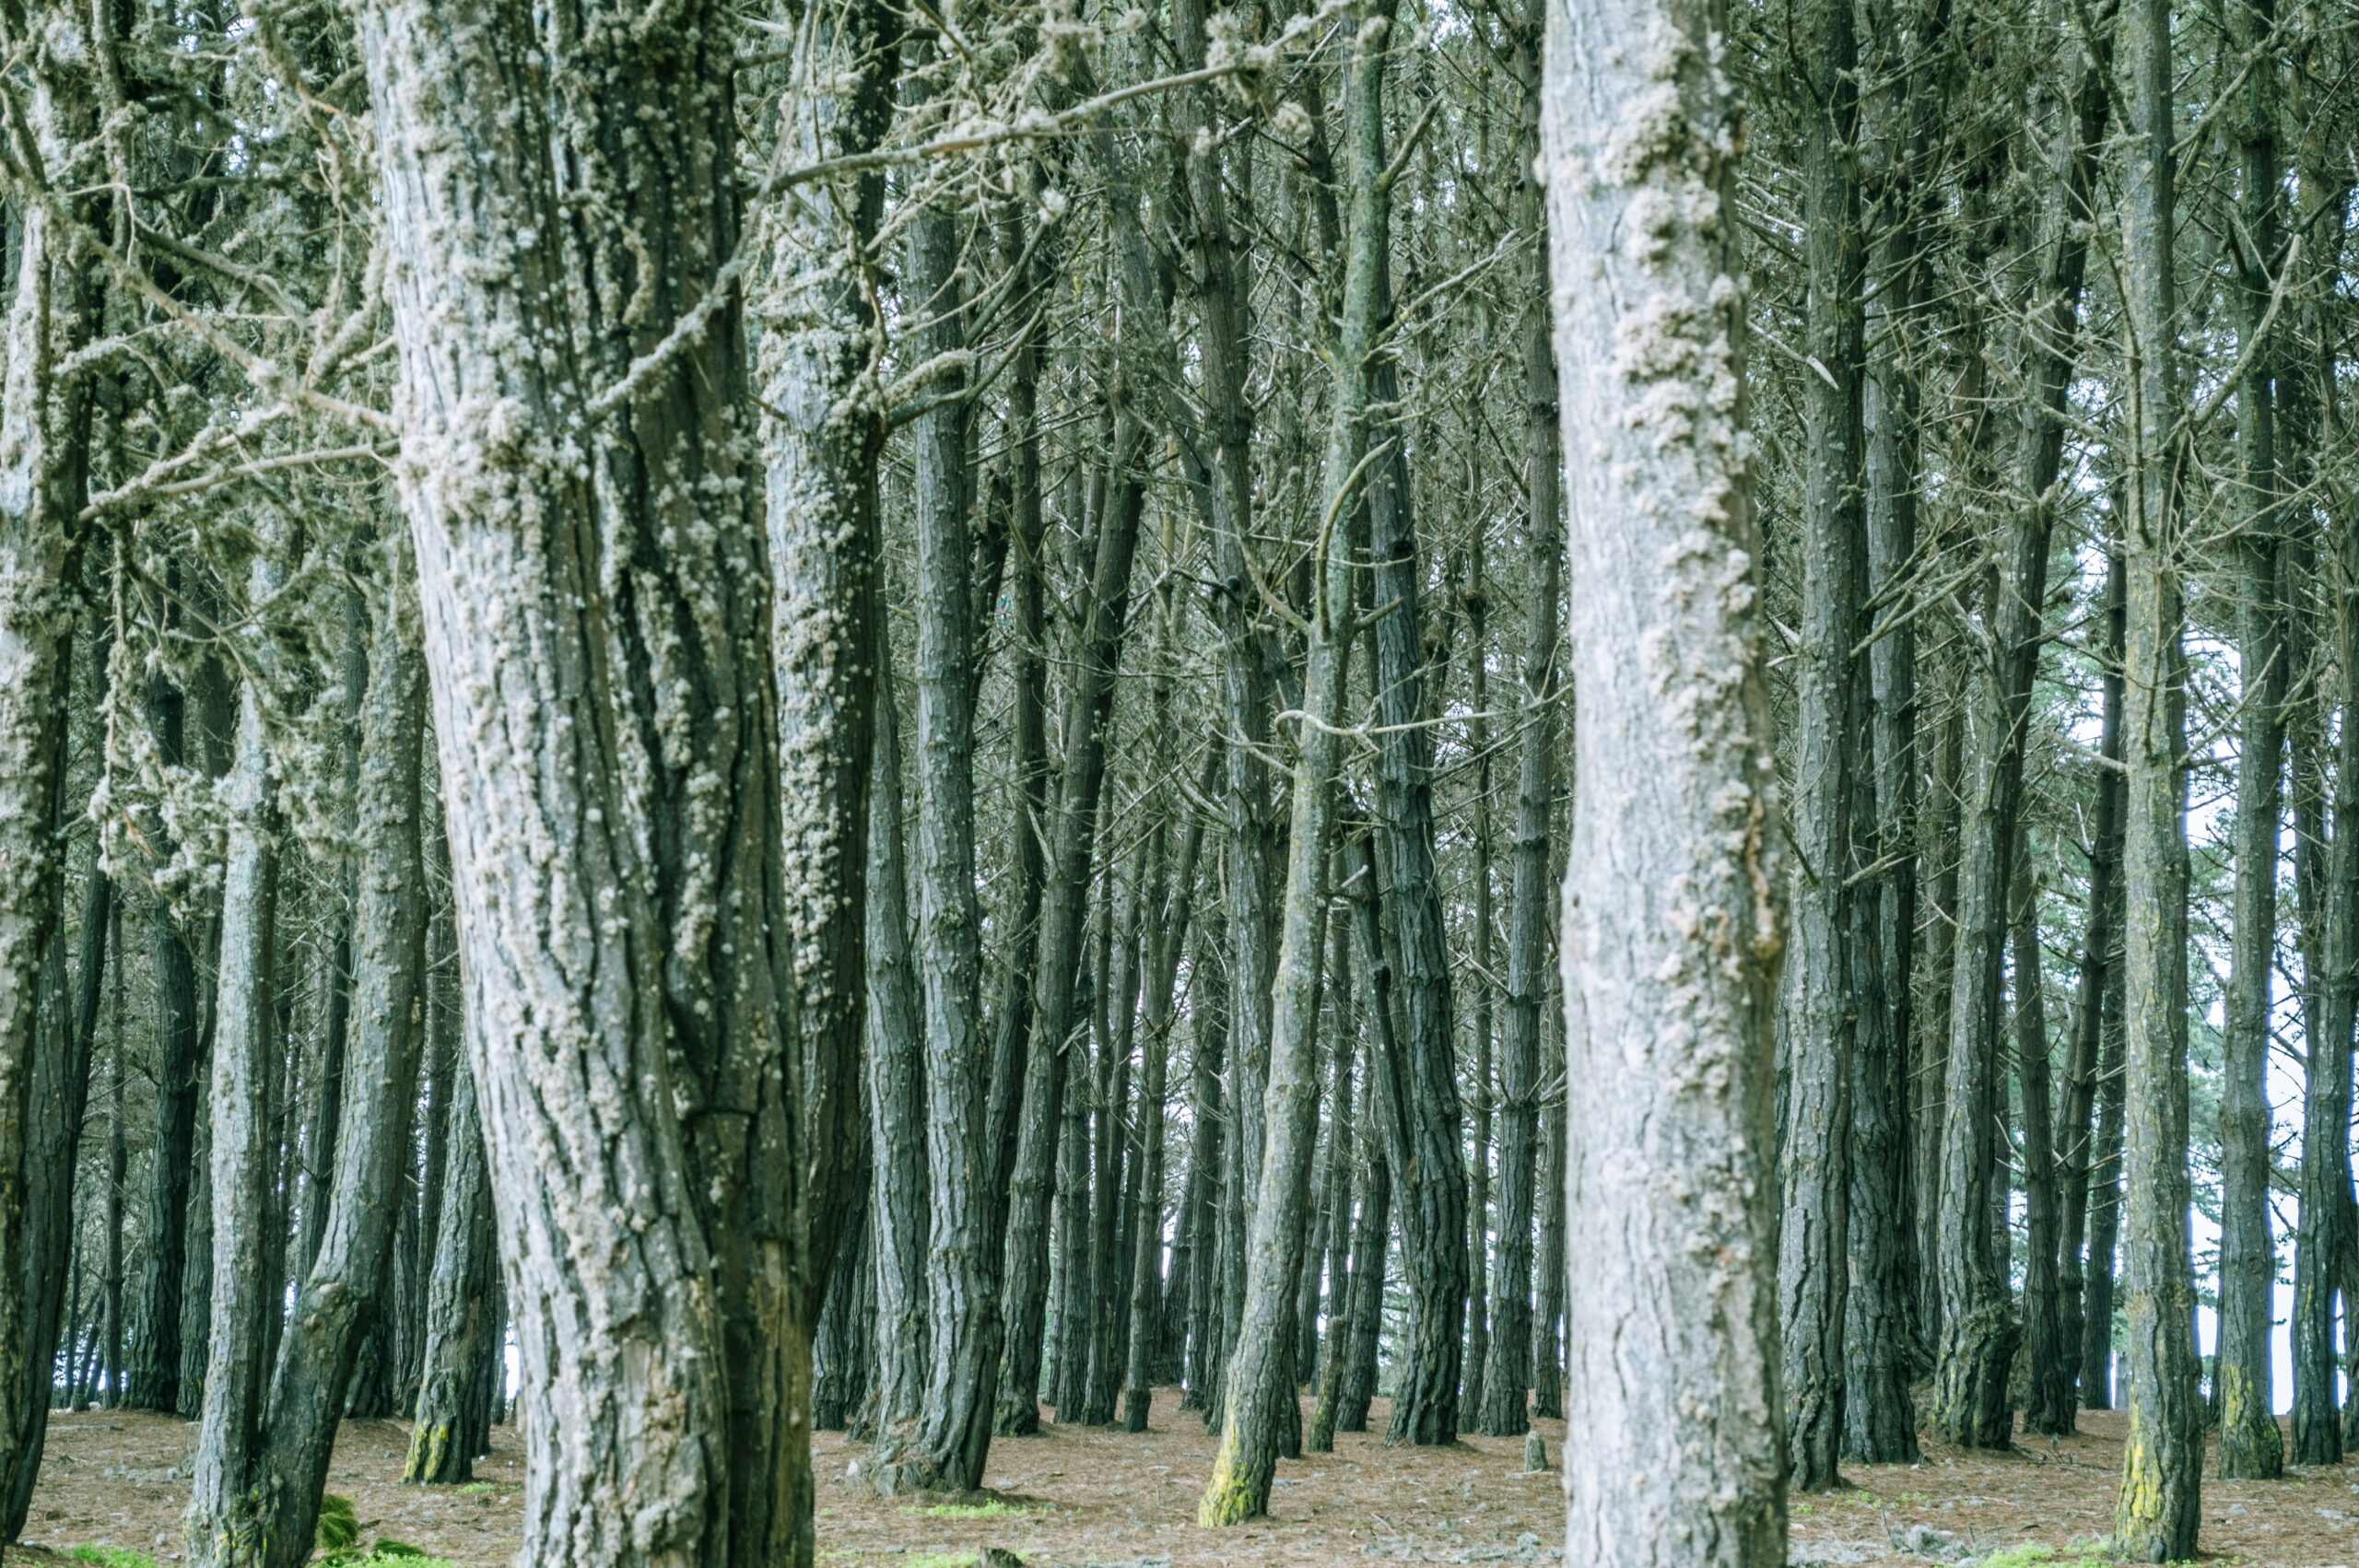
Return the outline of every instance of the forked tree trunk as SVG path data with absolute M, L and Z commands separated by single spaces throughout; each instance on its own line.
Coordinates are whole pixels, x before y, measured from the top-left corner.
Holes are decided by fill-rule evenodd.
M 2130 440 L 2125 530 L 2126 627 L 2125 1025 L 2128 1096 L 2124 1156 L 2129 1422 L 2112 1548 L 2130 1561 L 2161 1562 L 2196 1555 L 2204 1413 L 2197 1393 L 2192 1270 L 2189 1227 L 2188 911 L 2181 568 L 2185 541 L 2177 509 L 2182 406 L 2175 359 L 2174 198 L 2171 13 L 2169 0 L 2128 0 L 2122 8 L 2121 86 L 2130 121 L 2122 150 L 2120 223 Z
M 1769 1568 L 1785 1561 L 1772 1141 L 1772 1038 L 1780 883 L 1759 583 L 1761 542 L 1744 481 L 1732 104 L 1720 6 L 1699 0 L 1551 0 L 1543 124 L 1557 347 L 1568 485 L 1577 803 L 1563 937 L 1567 1000 L 1568 1253 L 1579 1262 L 1570 1301 L 1567 1562 Z
M 366 666 L 355 810 L 352 1030 L 335 1162 L 321 1223 L 322 1246 L 303 1274 L 276 1363 L 252 1369 L 254 1379 L 270 1378 L 258 1441 L 236 1468 L 199 1466 L 189 1515 L 192 1558 L 216 1563 L 288 1568 L 308 1559 L 336 1430 L 366 1334 L 391 1347 L 394 1247 L 405 1194 L 422 1033 L 412 1021 L 421 985 L 425 913 L 420 777 L 425 673 L 414 626 L 404 627 L 393 585 L 406 576 L 406 551 L 393 551 Z M 251 1238 L 223 1206 L 216 1206 L 216 1323 L 231 1305 L 229 1281 Z M 213 1399 L 214 1385 L 245 1378 L 246 1368 L 222 1365 L 217 1348 L 202 1443 L 236 1451 L 211 1422 L 239 1419 L 246 1396 L 232 1391 Z M 277 1315 L 277 1270 L 263 1276 L 265 1318 Z M 229 1154 L 217 1117 L 216 1170 Z M 388 1381 L 405 1381 L 407 1367 L 389 1365 Z M 224 1050 L 221 1071 L 236 1070 Z
M 809 1562 L 808 1329 L 800 1316 L 804 1137 L 780 836 L 769 559 L 745 460 L 745 348 L 723 262 L 738 237 L 732 25 L 709 4 L 645 16 L 594 3 L 542 33 L 522 0 L 454 13 L 406 0 L 363 6 L 359 35 L 377 124 L 404 446 L 398 474 L 416 547 L 471 1022 L 469 1051 L 491 1169 L 522 1176 L 494 1186 L 527 1404 L 522 1557 L 546 1565 Z M 562 199 L 554 164 L 604 193 L 597 205 Z

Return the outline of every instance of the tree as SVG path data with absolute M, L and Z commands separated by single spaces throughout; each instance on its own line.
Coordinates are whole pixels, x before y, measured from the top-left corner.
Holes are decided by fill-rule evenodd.
M 1542 120 L 1567 476 L 1578 778 L 1564 939 L 1567 978 L 1568 1244 L 1590 1287 L 1570 1293 L 1567 1407 L 1568 1562 L 1649 1563 L 1675 1538 L 1694 1561 L 1775 1564 L 1786 1555 L 1771 1174 L 1771 1043 L 1780 903 L 1757 576 L 1761 545 L 1743 464 L 1742 320 L 1733 203 L 1734 107 L 1725 76 L 1720 7 L 1711 4 L 1557 0 L 1550 9 Z M 1675 1300 L 1692 1308 L 1663 1315 L 1642 1304 Z
M 2180 519 L 2177 508 L 2180 410 L 2176 358 L 2171 14 L 2168 0 L 2132 0 L 2122 8 L 2121 66 L 2130 123 L 2121 171 L 2120 222 L 2130 406 L 2124 417 L 2130 448 L 2126 468 L 2125 822 L 2126 1240 L 2129 1427 L 2113 1540 L 2116 1551 L 2138 1561 L 2166 1562 L 2196 1552 L 2203 1416 L 2196 1397 L 2192 1281 L 2188 1223 L 2187 916 Z

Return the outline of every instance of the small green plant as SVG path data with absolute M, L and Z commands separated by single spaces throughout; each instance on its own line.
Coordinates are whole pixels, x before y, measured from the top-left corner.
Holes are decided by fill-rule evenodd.
M 95 1565 L 99 1568 L 157 1568 L 152 1559 L 147 1554 L 133 1550 L 98 1544 L 84 1544 L 73 1548 L 65 1554 L 69 1560 Z
M 487 1480 L 473 1480 L 461 1485 L 457 1490 L 461 1495 L 476 1496 L 492 1494 L 499 1490 L 497 1484 Z
M 352 1500 L 341 1494 L 329 1492 L 323 1495 L 315 1534 L 316 1544 L 324 1552 L 332 1554 L 350 1550 L 358 1546 L 359 1531 Z

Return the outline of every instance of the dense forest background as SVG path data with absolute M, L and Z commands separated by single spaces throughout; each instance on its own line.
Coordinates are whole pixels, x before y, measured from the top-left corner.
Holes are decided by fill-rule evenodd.
M 1208 1429 L 1199 1524 L 1260 1518 L 1287 1462 L 1369 1427 L 1414 1448 L 1564 1420 L 1570 1562 L 1782 1563 L 1789 1498 L 1866 1467 L 2071 1434 L 2085 1410 L 2129 1409 L 2114 1556 L 2193 1556 L 2201 1482 L 2336 1465 L 2359 1436 L 2359 1220 L 2351 1164 L 2359 956 L 2359 14 L 2330 0 L 1339 0 L 1244 7 L 802 1 L 0 4 L 0 1539 L 26 1530 L 53 1410 L 149 1410 L 198 1423 L 183 1547 L 191 1562 L 292 1565 L 311 1556 L 340 1422 L 411 1422 L 406 1481 L 464 1484 L 500 1422 L 522 1428 L 527 1562 L 811 1562 L 811 1431 L 850 1431 L 876 1492 L 972 1493 L 999 1445 L 1055 1424 Z

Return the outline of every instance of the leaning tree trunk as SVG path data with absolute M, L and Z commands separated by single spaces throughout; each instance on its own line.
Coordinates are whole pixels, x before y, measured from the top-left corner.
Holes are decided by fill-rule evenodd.
M 406 1181 L 422 1040 L 412 1012 L 421 998 L 425 904 L 420 778 L 425 673 L 414 626 L 405 627 L 397 584 L 407 575 L 406 550 L 389 554 L 358 718 L 361 739 L 356 797 L 353 1004 L 346 1089 L 320 1250 L 302 1276 L 275 1368 L 225 1365 L 219 1348 L 207 1379 L 207 1421 L 202 1441 L 239 1458 L 198 1467 L 188 1518 L 192 1561 L 261 1568 L 291 1568 L 309 1558 L 334 1442 L 364 1336 L 374 1332 L 389 1346 L 393 1254 Z M 237 1248 L 250 1244 L 242 1218 L 216 1204 L 216 1323 L 229 1327 L 222 1341 L 234 1346 L 243 1320 L 226 1318 L 241 1260 Z M 272 1379 L 259 1444 L 246 1450 L 213 1422 L 242 1420 L 248 1396 L 226 1387 L 249 1377 Z M 216 1171 L 231 1154 L 217 1111 Z M 223 1050 L 217 1072 L 217 1107 L 221 1074 L 238 1071 L 232 1050 Z M 276 1315 L 276 1270 L 263 1281 L 272 1298 L 261 1310 Z
M 1828 373 L 1804 380 L 1805 494 L 1801 517 L 1802 603 L 1795 669 L 1792 933 L 1785 990 L 1782 1139 L 1779 1160 L 1778 1293 L 1787 1443 L 1792 1487 L 1809 1492 L 1834 1488 L 1843 1428 L 1853 1078 L 1857 1012 L 1851 875 L 1858 580 L 1863 557 L 1858 482 L 1862 315 L 1858 219 L 1856 41 L 1850 0 L 1812 0 L 1796 22 L 1806 109 L 1802 176 L 1806 353 Z
M 2130 133 L 2122 152 L 2120 214 L 2130 444 L 2125 530 L 2126 629 L 2125 1025 L 2128 1096 L 2124 1157 L 2129 1424 L 2112 1544 L 2115 1554 L 2138 1562 L 2180 1561 L 2196 1555 L 2204 1415 L 2197 1392 L 2189 1232 L 2187 973 L 2189 875 L 2185 810 L 2181 561 L 2185 542 L 2176 512 L 2181 404 L 2173 346 L 2177 307 L 2173 266 L 2174 143 L 2170 0 L 2133 0 L 2123 7 L 2121 51 Z
M 2274 0 L 2239 0 L 2231 6 L 2230 53 L 2254 62 L 2232 105 L 2241 167 L 2241 226 L 2230 255 L 2236 270 L 2239 352 L 2253 357 L 2236 388 L 2241 532 L 2235 553 L 2241 724 L 2234 853 L 2233 934 L 2222 1042 L 2219 1328 L 2214 1380 L 2219 1433 L 2218 1472 L 2223 1479 L 2273 1479 L 2283 1472 L 2283 1442 L 2272 1407 L 2271 1299 L 2277 1269 L 2270 1224 L 2271 1110 L 2265 1082 L 2273 999 L 2284 748 L 2285 645 L 2278 606 L 2281 556 L 2274 394 L 2276 356 L 2267 335 L 2274 277 L 2287 263 L 2281 252 L 2279 210 L 2283 177 L 2274 135 L 2277 75 L 2271 54 Z
M 744 342 L 724 263 L 739 233 L 731 19 L 702 0 L 646 17 L 593 2 L 543 35 L 523 0 L 499 0 L 463 19 L 416 0 L 370 0 L 358 19 L 379 150 L 404 451 L 397 472 L 416 549 L 468 1002 L 469 1049 L 490 1168 L 517 1176 L 494 1188 L 528 1412 L 522 1558 L 545 1565 L 809 1562 L 811 1557 L 807 1329 L 800 1307 L 803 1126 L 781 853 L 769 559 L 746 461 Z M 603 198 L 572 204 L 557 189 L 556 163 Z
M 1759 582 L 1761 545 L 1744 478 L 1734 169 L 1735 124 L 1719 6 L 1687 0 L 1551 0 L 1543 124 L 1565 447 L 1584 458 L 1567 474 L 1576 725 L 1577 803 L 1563 928 L 1569 1057 L 1568 1251 L 1580 1269 L 1567 1314 L 1572 1352 L 1565 1465 L 1568 1563 L 1774 1565 L 1786 1560 L 1771 1142 L 1779 874 Z

